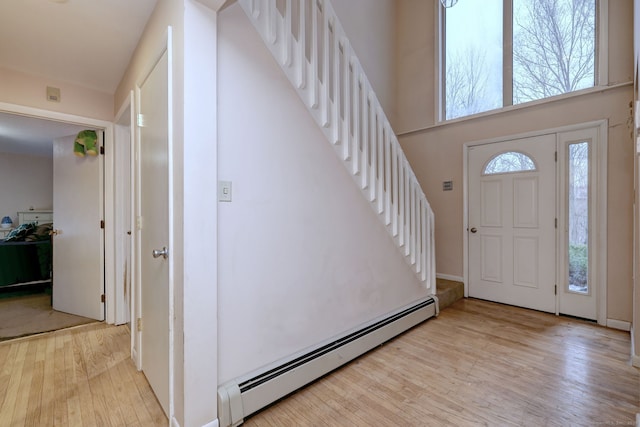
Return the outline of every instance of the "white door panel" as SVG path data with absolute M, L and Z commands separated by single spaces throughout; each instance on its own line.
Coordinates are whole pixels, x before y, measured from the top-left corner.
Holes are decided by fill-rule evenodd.
M 556 168 L 554 156 L 556 143 L 554 134 L 538 137 L 478 146 L 469 148 L 469 222 L 469 296 L 555 313 L 556 246 L 555 241 L 555 208 Z M 533 160 L 533 164 L 522 161 L 522 165 L 512 166 L 507 160 L 504 165 L 485 173 L 490 161 L 500 154 L 509 152 L 522 153 Z M 495 173 L 500 167 L 505 168 L 503 173 Z
M 169 415 L 169 345 L 170 329 L 169 306 L 169 290 L 170 258 L 161 256 L 153 257 L 153 251 L 165 248 L 170 251 L 169 244 L 169 120 L 168 109 L 169 103 L 168 54 L 166 50 L 140 88 L 139 97 L 139 112 L 143 118 L 143 125 L 139 127 L 140 196 L 140 255 L 141 281 L 141 317 L 142 321 L 141 344 L 142 369 L 166 414 Z
M 104 304 L 101 300 L 104 290 L 104 254 L 103 231 L 100 227 L 102 217 L 102 155 L 78 157 L 73 154 L 75 135 L 54 140 L 53 163 L 53 204 L 54 226 L 58 234 L 53 237 L 53 308 L 56 310 L 104 321 Z M 98 131 L 100 145 L 102 145 L 103 132 Z

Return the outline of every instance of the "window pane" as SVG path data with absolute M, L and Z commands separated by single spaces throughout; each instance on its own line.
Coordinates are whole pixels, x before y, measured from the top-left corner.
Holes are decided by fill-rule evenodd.
M 451 119 L 502 107 L 503 46 L 502 27 L 502 0 L 484 0 L 482 1 L 460 1 L 453 7 L 446 9 L 445 59 L 446 63 L 445 88 L 446 105 L 445 112 L 446 119 Z
M 515 152 L 507 152 L 498 155 L 491 159 L 487 164 L 483 172 L 486 175 L 503 173 L 529 171 L 536 170 L 535 164 L 531 158 L 523 153 Z
M 589 293 L 588 272 L 588 262 L 589 184 L 589 144 L 585 142 L 569 144 L 569 238 L 569 291 L 584 293 Z
M 513 0 L 513 103 L 517 104 L 595 86 L 595 0 Z

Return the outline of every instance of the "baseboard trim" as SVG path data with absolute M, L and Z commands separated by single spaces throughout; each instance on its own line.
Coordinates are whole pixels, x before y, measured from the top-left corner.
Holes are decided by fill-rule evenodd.
M 636 347 L 635 346 L 635 338 L 634 327 L 632 327 L 630 332 L 631 338 L 631 360 L 632 366 L 637 367 L 635 368 L 640 368 L 640 354 L 636 355 L 635 352 Z M 640 424 L 638 424 L 638 427 L 640 427 Z
M 429 296 L 357 327 L 340 335 L 328 339 L 316 346 L 263 368 L 258 372 L 237 378 L 219 386 L 218 391 L 218 418 L 222 427 L 234 427 L 240 425 L 245 418 L 270 404 L 378 346 L 430 318 L 435 316 L 438 304 L 436 299 Z
M 614 319 L 607 319 L 606 323 L 606 327 L 614 329 L 622 330 L 623 331 L 627 331 L 627 332 L 631 330 L 631 324 L 630 322 L 622 321 Z
M 453 275 L 443 274 L 436 273 L 436 278 L 453 281 L 464 283 L 464 278 L 462 277 Z

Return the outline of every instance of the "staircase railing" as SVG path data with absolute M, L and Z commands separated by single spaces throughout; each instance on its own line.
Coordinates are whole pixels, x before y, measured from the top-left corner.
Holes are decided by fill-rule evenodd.
M 419 278 L 431 292 L 435 294 L 434 215 L 410 165 L 331 5 L 328 0 L 239 0 L 240 4 L 318 124 L 363 193 L 387 228 L 390 234 Z

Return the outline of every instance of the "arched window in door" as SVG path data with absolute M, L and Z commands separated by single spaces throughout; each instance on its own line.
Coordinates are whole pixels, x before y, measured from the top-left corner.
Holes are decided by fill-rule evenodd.
M 509 151 L 498 154 L 488 161 L 483 170 L 483 175 L 489 175 L 505 173 L 510 173 L 532 171 L 538 170 L 533 159 L 524 153 L 513 151 Z

